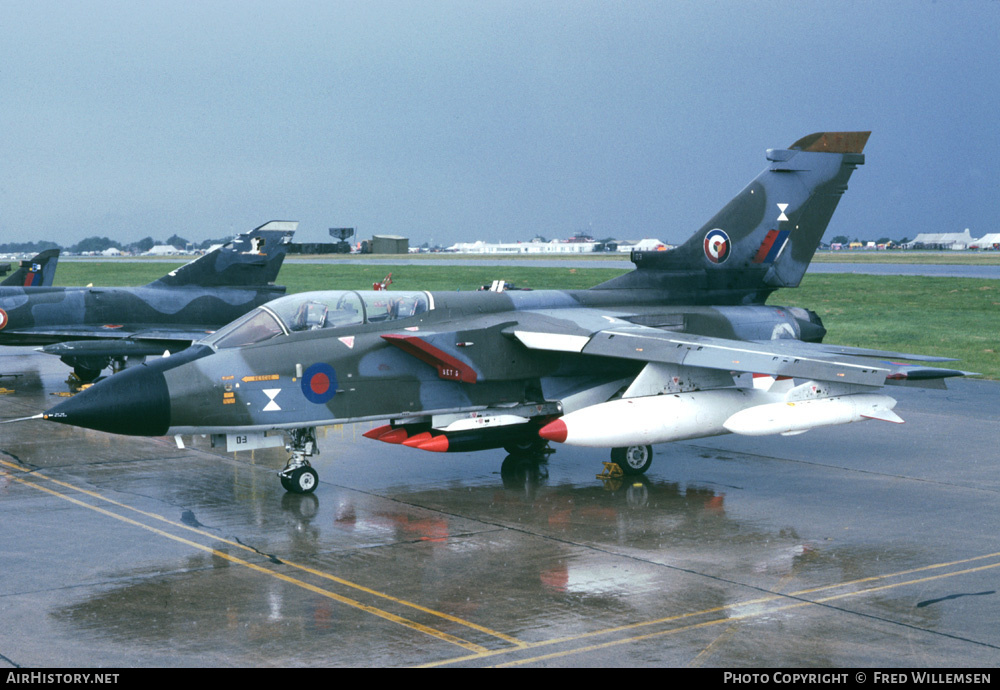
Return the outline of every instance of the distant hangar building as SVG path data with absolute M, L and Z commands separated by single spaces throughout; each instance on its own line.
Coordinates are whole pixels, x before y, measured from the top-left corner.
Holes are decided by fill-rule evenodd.
M 368 252 L 362 247 L 362 253 L 385 254 L 409 254 L 409 239 L 405 237 L 392 235 L 374 235 L 368 243 Z
M 183 252 L 172 245 L 155 245 L 148 251 L 143 253 L 144 256 L 170 256 L 180 254 Z
M 939 249 L 966 250 L 979 241 L 971 237 L 970 231 L 967 227 L 962 233 L 920 233 L 910 242 L 903 245 L 906 249 Z
M 505 243 L 489 243 L 482 241 L 470 243 L 457 243 L 447 248 L 449 252 L 468 254 L 578 254 L 609 252 L 628 253 L 633 250 L 651 251 L 668 249 L 670 247 L 657 239 L 644 239 L 634 243 L 609 239 L 598 241 L 586 241 L 576 240 L 572 241 L 556 240 L 547 241 L 533 240 L 529 242 Z

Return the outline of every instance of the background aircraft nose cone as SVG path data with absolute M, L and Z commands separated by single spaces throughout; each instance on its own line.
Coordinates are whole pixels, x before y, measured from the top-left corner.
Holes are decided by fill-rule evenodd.
M 168 388 L 162 372 L 143 366 L 138 366 L 113 375 L 50 409 L 44 414 L 44 418 L 53 421 L 107 432 L 130 435 L 155 436 L 165 435 L 170 424 L 170 402 Z

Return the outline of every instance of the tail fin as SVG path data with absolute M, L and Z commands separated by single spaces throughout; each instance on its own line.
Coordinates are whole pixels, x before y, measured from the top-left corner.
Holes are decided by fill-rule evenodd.
M 52 285 L 60 252 L 58 248 L 43 251 L 29 260 L 21 261 L 18 269 L 1 282 L 0 286 L 46 287 Z
M 298 223 L 291 221 L 271 221 L 250 232 L 241 234 L 229 242 L 169 273 L 148 285 L 159 287 L 199 286 L 204 287 L 258 287 L 272 284 L 277 276 Z
M 768 149 L 769 166 L 685 243 L 668 252 L 633 252 L 632 259 L 638 270 L 598 287 L 605 288 L 640 287 L 663 283 L 661 273 L 682 273 L 699 284 L 702 289 L 736 295 L 743 293 L 745 301 L 761 301 L 776 288 L 798 286 L 808 266 L 855 168 L 864 163 L 863 149 L 871 132 L 822 132 L 803 137 L 787 149 Z

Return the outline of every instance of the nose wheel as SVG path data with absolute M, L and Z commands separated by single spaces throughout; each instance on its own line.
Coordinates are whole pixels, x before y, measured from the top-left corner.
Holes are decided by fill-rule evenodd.
M 282 487 L 287 491 L 291 493 L 305 494 L 313 492 L 318 484 L 318 473 L 310 466 L 303 466 L 290 470 L 286 469 L 278 474 Z
M 290 493 L 306 494 L 311 493 L 315 490 L 318 484 L 318 473 L 311 466 L 306 458 L 319 453 L 315 437 L 315 428 L 293 429 L 289 434 L 289 440 L 285 448 L 291 452 L 291 456 L 283 470 L 277 473 L 283 488 Z

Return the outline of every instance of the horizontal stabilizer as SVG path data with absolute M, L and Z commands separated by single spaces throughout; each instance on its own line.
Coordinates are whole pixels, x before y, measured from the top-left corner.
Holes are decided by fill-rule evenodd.
M 966 376 L 977 376 L 979 373 L 959 370 L 892 363 L 894 370 L 886 378 L 885 384 L 927 388 L 945 388 L 944 379 L 953 377 Z
M 887 376 L 887 379 L 892 380 L 909 379 L 907 380 L 927 380 L 963 376 L 975 376 L 980 374 L 974 372 L 970 372 L 959 370 L 929 367 L 924 367 L 913 365 L 897 364 L 898 371 Z

